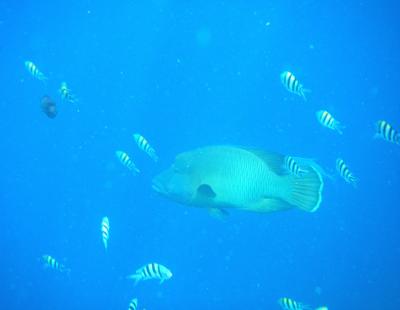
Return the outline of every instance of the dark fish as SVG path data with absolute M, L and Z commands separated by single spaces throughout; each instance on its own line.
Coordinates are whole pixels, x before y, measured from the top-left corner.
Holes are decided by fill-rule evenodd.
M 52 119 L 56 117 L 58 112 L 57 113 L 57 108 L 55 102 L 48 96 L 46 95 L 42 97 L 41 102 L 41 108 L 44 113 L 50 118 L 52 118 Z

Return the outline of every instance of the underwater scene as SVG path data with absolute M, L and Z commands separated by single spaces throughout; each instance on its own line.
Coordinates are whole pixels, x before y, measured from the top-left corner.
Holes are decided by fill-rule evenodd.
M 161 309 L 348 310 L 400 309 L 400 165 L 400 107 L 399 103 L 400 39 L 399 4 L 395 1 L 364 0 L 360 1 L 327 0 L 217 1 L 130 0 L 110 1 L 4 1 L 0 2 L 1 105 L 0 124 L 1 158 L 0 197 L 1 218 L 0 257 L 0 309 L 111 309 L 150 310 Z

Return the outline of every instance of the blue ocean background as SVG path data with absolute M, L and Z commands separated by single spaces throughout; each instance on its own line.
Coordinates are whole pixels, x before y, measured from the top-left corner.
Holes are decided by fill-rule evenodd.
M 399 146 L 374 138 L 374 123 L 382 118 L 400 129 L 400 109 L 398 101 L 400 35 L 396 1 L 201 1 L 48 1 L 0 1 L 1 104 L 0 125 L 1 157 L 0 199 L 1 212 L 0 263 L 0 309 L 127 309 L 131 298 L 138 297 L 140 309 L 280 309 L 277 299 L 286 296 L 316 307 L 325 305 L 332 309 L 396 309 L 400 307 L 399 178 Z M 266 214 L 249 213 L 232 210 L 226 220 L 215 219 L 205 210 L 183 206 L 158 196 L 151 188 L 151 179 L 171 164 L 178 153 L 203 146 L 217 144 L 242 145 L 314 159 L 330 173 L 335 173 L 335 158 L 342 157 L 360 181 L 355 189 L 336 175 L 333 180 L 326 179 L 321 209 L 311 214 L 296 210 Z M 169 266 L 175 276 L 161 285 L 156 281 L 141 282 L 136 286 L 125 277 L 150 261 Z M 312 90 L 306 102 L 282 86 L 279 76 L 285 70 L 292 71 L 304 86 Z M 347 127 L 342 136 L 318 124 L 315 111 L 326 108 Z M 157 151 L 160 159 L 157 164 L 137 148 L 131 135 L 137 131 L 145 136 Z M 70 276 L 43 268 L 40 259 L 43 254 L 50 254 L 72 270 Z M 128 152 L 142 172 L 135 177 L 118 162 L 114 152 L 119 148 Z M 56 101 L 59 113 L 55 119 L 50 119 L 39 109 L 42 95 L 49 95 Z M 77 106 L 62 102 L 57 90 L 64 80 L 79 99 Z M 102 216 L 109 216 L 111 226 L 108 252 L 103 249 L 100 227 Z M 31 76 L 24 66 L 26 60 L 32 60 L 49 79 L 45 84 Z

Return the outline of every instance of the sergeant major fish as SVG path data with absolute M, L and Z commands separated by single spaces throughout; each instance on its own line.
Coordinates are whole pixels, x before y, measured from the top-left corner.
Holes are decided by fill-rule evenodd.
M 130 302 L 128 310 L 137 310 L 138 304 L 138 300 L 137 298 L 133 298 Z
M 160 280 L 160 284 L 169 279 L 172 277 L 172 272 L 166 267 L 160 264 L 154 263 L 150 263 L 136 270 L 135 274 L 130 275 L 126 278 L 130 279 L 134 279 L 136 285 L 139 281 L 147 280 L 156 279 Z
M 63 264 L 59 263 L 56 259 L 49 255 L 43 255 L 42 257 L 42 261 L 44 266 L 60 272 L 64 272 L 69 273 L 70 271 L 70 269 L 66 268 Z
M 35 78 L 42 81 L 46 81 L 47 79 L 47 78 L 37 67 L 33 62 L 29 61 L 25 61 L 25 66 L 31 75 Z
M 134 134 L 133 135 L 134 139 L 140 149 L 146 153 L 156 162 L 158 161 L 158 157 L 154 149 L 148 142 L 141 134 L 136 133 Z
M 376 132 L 375 136 L 376 138 L 380 138 L 389 142 L 395 143 L 396 144 L 400 144 L 400 133 L 393 128 L 389 123 L 383 120 L 381 120 L 376 123 Z
M 101 224 L 102 241 L 105 248 L 107 251 L 108 246 L 109 234 L 110 226 L 108 217 L 103 217 Z
M 307 170 L 301 168 L 294 158 L 290 156 L 285 156 L 284 163 L 284 165 L 287 171 L 293 175 L 295 176 L 299 176 L 299 177 L 307 173 Z
M 341 176 L 346 182 L 351 184 L 354 186 L 356 186 L 357 182 L 357 178 L 354 176 L 345 163 L 343 159 L 339 158 L 336 161 L 336 168 L 338 172 Z
M 328 111 L 324 110 L 319 110 L 321 111 L 317 111 L 316 114 L 317 118 L 321 125 L 323 125 L 323 126 L 336 131 L 340 134 L 344 134 L 343 133 L 344 126 L 331 115 Z
M 306 93 L 311 91 L 309 90 L 304 88 L 303 86 L 296 77 L 292 73 L 288 71 L 283 71 L 280 76 L 281 80 L 282 83 L 289 92 L 296 94 L 300 96 L 306 101 L 307 101 L 305 94 Z
M 225 208 L 232 208 L 257 212 L 269 212 L 288 209 L 296 207 L 305 211 L 314 212 L 320 207 L 322 199 L 323 181 L 321 175 L 312 164 L 303 167 L 309 172 L 301 177 L 289 175 L 284 167 L 284 156 L 276 153 L 238 147 L 221 145 L 223 146 L 210 146 L 179 154 L 170 168 L 162 172 L 153 179 L 153 190 L 170 199 L 186 205 L 207 208 L 213 215 L 222 215 L 226 213 Z
M 68 102 L 73 104 L 76 103 L 77 99 L 75 96 L 68 87 L 66 83 L 67 82 L 62 82 L 59 91 L 61 96 L 63 100 L 64 100 Z
M 283 297 L 278 300 L 278 304 L 280 305 L 282 309 L 287 310 L 311 310 L 312 308 L 308 305 L 302 304 L 304 303 L 297 302 L 294 300 L 287 297 Z
M 116 155 L 120 162 L 131 171 L 136 174 L 140 173 L 140 170 L 139 170 L 126 152 L 117 150 L 119 151 L 116 151 Z

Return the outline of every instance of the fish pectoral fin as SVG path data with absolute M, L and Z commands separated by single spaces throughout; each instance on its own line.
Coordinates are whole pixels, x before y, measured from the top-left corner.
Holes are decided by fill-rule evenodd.
M 224 220 L 229 214 L 226 210 L 217 208 L 208 208 L 208 213 L 209 211 L 210 216 L 219 220 Z
M 210 185 L 206 184 L 201 184 L 197 189 L 197 195 L 202 198 L 205 199 L 212 199 L 216 197 L 216 193 L 215 193 Z
M 258 201 L 247 205 L 243 208 L 244 210 L 249 211 L 264 213 L 285 210 L 293 208 L 294 207 L 280 199 L 272 198 L 263 198 Z

